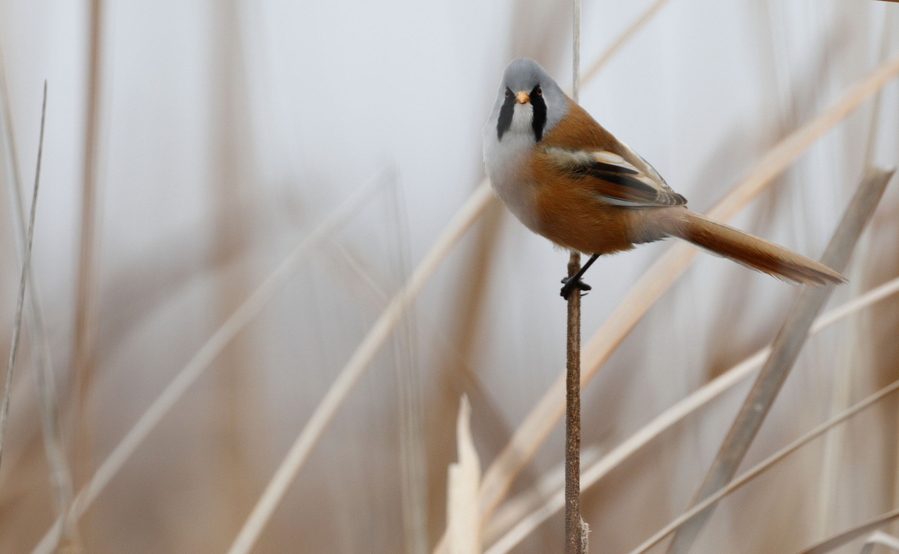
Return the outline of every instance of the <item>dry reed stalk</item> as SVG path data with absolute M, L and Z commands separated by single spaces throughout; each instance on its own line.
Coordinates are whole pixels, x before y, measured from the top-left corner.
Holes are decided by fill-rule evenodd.
M 216 331 L 178 373 L 100 465 L 90 480 L 77 494 L 65 520 L 77 521 L 145 439 L 202 373 L 244 327 L 255 318 L 273 297 L 287 282 L 297 268 L 305 261 L 315 248 L 346 223 L 350 218 L 378 189 L 382 181 L 378 180 L 356 192 L 307 236 L 271 274 Z M 58 518 L 31 553 L 36 554 L 52 554 L 59 542 L 62 529 L 63 518 Z
M 679 422 L 720 395 L 743 381 L 762 365 L 771 352 L 771 347 L 765 347 L 742 361 L 661 413 L 597 461 L 590 464 L 581 476 L 581 491 L 589 488 L 643 447 Z M 522 504 L 517 514 L 504 514 L 500 523 L 499 510 L 484 531 L 485 543 L 492 545 L 484 554 L 505 554 L 564 505 L 564 490 L 559 490 L 548 499 L 535 503 Z M 824 314 L 816 320 L 809 332 L 810 336 L 870 306 L 899 292 L 899 276 Z M 509 521 L 518 521 L 514 525 L 502 524 Z M 500 537 L 500 529 L 508 529 Z
M 732 479 L 767 415 L 807 339 L 809 330 L 816 316 L 832 293 L 835 286 L 809 287 L 801 287 L 791 310 L 772 346 L 772 352 L 759 374 L 693 501 L 694 504 L 708 497 Z M 838 271 L 843 271 L 856 244 L 879 201 L 894 171 L 874 168 L 868 170 L 843 216 L 820 262 Z M 686 553 L 695 541 L 705 523 L 714 511 L 714 503 L 680 528 L 669 547 L 669 552 Z
M 99 143 L 101 70 L 101 46 L 103 14 L 103 0 L 90 0 L 89 19 L 88 82 L 85 129 L 78 267 L 75 297 L 75 313 L 71 375 L 74 398 L 74 471 L 75 487 L 88 481 L 92 468 L 92 424 L 90 420 L 89 398 L 95 361 L 96 305 L 98 232 L 98 177 L 97 173 Z
M 477 508 L 478 502 L 478 492 L 480 481 L 480 462 L 473 441 L 471 430 L 471 407 L 466 395 L 462 395 L 457 423 L 458 462 L 450 464 L 448 472 L 447 503 L 447 512 L 449 544 L 449 554 L 481 554 L 480 525 Z
M 26 316 L 32 342 L 32 352 L 38 403 L 45 451 L 50 471 L 55 515 L 60 516 L 67 508 L 73 496 L 72 477 L 61 436 L 60 422 L 58 413 L 56 387 L 49 342 L 44 321 L 43 306 L 33 271 L 28 271 L 28 290 L 29 312 Z M 0 50 L 0 118 L 2 122 L 2 135 L 8 178 L 18 221 L 23 255 L 28 220 L 24 200 L 24 188 L 19 174 L 8 91 L 5 74 L 3 54 Z
M 853 540 L 890 522 L 899 518 L 899 509 L 897 509 L 883 514 L 855 527 L 848 529 L 796 554 L 824 554 L 833 550 Z
M 581 432 L 580 396 L 581 291 L 576 286 L 569 295 L 567 305 L 566 389 L 565 462 L 565 554 L 584 554 L 586 545 L 586 531 L 580 515 L 580 454 Z M 580 254 L 572 251 L 568 264 L 568 277 L 573 279 L 580 268 Z
M 899 73 L 899 56 L 883 64 L 851 88 L 835 103 L 780 142 L 759 161 L 750 173 L 732 188 L 707 214 L 712 219 L 725 221 L 763 190 L 807 148 L 819 137 L 854 110 L 858 105 Z M 686 244 L 674 244 L 645 272 L 587 343 L 582 352 L 582 387 L 588 382 L 646 312 L 669 286 L 680 276 L 697 252 Z M 481 517 L 488 518 L 508 491 L 515 477 L 545 439 L 564 411 L 565 376 L 561 375 L 552 385 L 516 430 L 509 443 L 485 471 L 481 492 Z
M 806 444 L 854 415 L 878 402 L 899 389 L 899 380 L 885 387 L 818 426 L 750 469 L 708 497 L 674 520 L 628 554 L 641 554 L 657 544 L 666 537 L 687 523 L 698 514 L 718 502 L 723 498 L 751 481 Z
M 99 243 L 98 182 L 100 106 L 103 6 L 102 0 L 91 0 L 89 12 L 88 88 L 86 98 L 84 148 L 78 266 L 75 287 L 75 306 L 72 351 L 70 362 L 70 379 L 73 384 L 73 436 L 72 469 L 73 487 L 80 486 L 88 481 L 93 470 L 93 423 L 91 419 L 90 397 L 96 360 L 96 343 L 98 270 L 97 266 Z M 67 520 L 64 535 L 68 540 L 80 534 L 84 537 L 73 520 Z
M 565 465 L 564 460 L 535 478 L 535 484 L 500 505 L 483 532 L 483 542 L 492 546 L 485 553 L 492 551 L 502 539 L 506 539 L 513 529 L 517 529 L 537 511 L 541 511 L 549 504 L 553 505 L 552 511 L 547 515 L 552 515 L 564 507 L 564 476 Z M 601 460 L 605 451 L 595 444 L 586 446 L 582 445 L 580 462 L 582 470 L 581 475 L 581 494 L 587 489 L 584 485 L 586 473 L 583 469 L 591 467 Z M 518 542 L 536 529 L 536 527 L 529 527 L 516 543 L 510 544 L 509 548 L 517 546 Z
M 45 80 L 43 91 L 42 113 L 40 124 L 40 130 L 34 186 L 27 233 L 24 246 L 21 274 L 17 297 L 14 323 L 7 367 L 2 394 L 2 404 L 0 404 L 0 461 L 2 457 L 6 426 L 9 408 L 9 399 L 12 376 L 18 348 L 28 274 L 30 270 L 36 205 L 39 187 L 46 114 L 47 92 L 47 83 Z
M 251 551 L 263 529 L 295 478 L 312 449 L 344 400 L 422 289 L 451 249 L 485 209 L 494 196 L 487 183 L 483 182 L 454 217 L 413 273 L 406 285 L 396 294 L 352 355 L 302 430 L 272 478 L 229 550 L 228 554 L 246 554 Z

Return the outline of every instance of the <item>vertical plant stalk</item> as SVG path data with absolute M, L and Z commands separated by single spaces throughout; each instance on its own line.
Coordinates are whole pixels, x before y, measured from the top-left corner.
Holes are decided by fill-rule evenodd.
M 566 423 L 565 458 L 565 554 L 583 554 L 586 550 L 586 524 L 581 520 L 579 499 L 580 493 L 580 447 L 581 439 L 580 387 L 581 292 L 576 286 L 568 296 L 567 305 Z M 572 97 L 575 102 L 579 101 L 580 31 L 581 0 L 573 0 L 573 64 Z M 574 278 L 580 268 L 580 253 L 572 251 L 568 264 L 568 279 Z
M 39 184 L 45 123 L 47 92 L 47 84 L 45 80 L 44 84 L 42 110 L 34 187 L 27 234 L 24 248 L 20 281 L 18 291 L 14 324 L 3 391 L 2 404 L 0 404 L 0 460 L 2 460 L 3 447 L 9 408 L 9 400 L 12 376 L 18 348 L 26 287 L 31 259 L 34 225 Z
M 581 293 L 576 287 L 569 295 L 567 317 L 567 365 L 566 398 L 565 483 L 565 554 L 584 554 L 583 528 L 584 524 L 580 516 L 579 496 L 580 492 L 580 433 L 581 429 L 580 406 L 580 343 L 581 319 L 580 315 Z M 568 275 L 571 279 L 580 268 L 580 254 L 572 251 L 568 265 Z
M 833 285 L 818 287 L 802 286 L 791 310 L 772 346 L 772 351 L 756 380 L 692 503 L 696 504 L 725 486 L 734 476 L 796 360 L 816 316 L 832 293 Z M 839 271 L 843 271 L 854 247 L 878 203 L 894 171 L 870 168 L 845 212 L 821 260 L 822 263 Z M 674 553 L 687 553 L 716 507 L 714 503 L 683 525 L 675 536 L 668 551 Z
M 79 251 L 75 297 L 75 316 L 70 378 L 74 384 L 74 437 L 73 468 L 76 487 L 86 482 L 91 474 L 92 440 L 91 423 L 89 419 L 89 398 L 95 361 L 95 336 L 97 233 L 97 162 L 101 69 L 100 65 L 103 9 L 102 0 L 91 0 L 90 9 L 86 119 L 85 124 Z

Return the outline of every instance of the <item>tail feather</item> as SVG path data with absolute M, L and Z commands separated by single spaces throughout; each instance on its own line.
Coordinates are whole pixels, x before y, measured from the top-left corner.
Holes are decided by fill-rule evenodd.
M 839 273 L 824 265 L 790 250 L 731 227 L 708 219 L 688 210 L 683 210 L 683 214 L 670 229 L 670 234 L 713 252 L 773 276 L 794 282 L 815 285 L 846 282 L 846 278 Z

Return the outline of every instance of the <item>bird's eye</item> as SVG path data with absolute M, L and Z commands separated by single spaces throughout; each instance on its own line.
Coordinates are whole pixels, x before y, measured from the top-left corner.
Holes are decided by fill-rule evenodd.
M 541 87 L 539 86 L 537 86 L 536 89 L 536 93 L 538 96 L 542 96 L 543 92 Z
M 508 98 L 509 98 L 513 95 L 512 94 L 507 88 L 505 92 L 505 97 Z

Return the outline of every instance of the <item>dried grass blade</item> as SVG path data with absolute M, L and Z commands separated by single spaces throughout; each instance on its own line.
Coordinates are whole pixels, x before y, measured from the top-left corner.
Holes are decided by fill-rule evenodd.
M 57 402 L 57 392 L 49 342 L 47 335 L 41 298 L 33 272 L 29 270 L 27 283 L 29 310 L 25 318 L 28 325 L 32 342 L 32 354 L 44 445 L 50 472 L 49 480 L 52 486 L 55 515 L 59 516 L 68 508 L 73 496 L 72 476 L 62 441 Z M 28 220 L 24 200 L 25 193 L 18 169 L 8 90 L 5 75 L 3 54 L 0 50 L 0 119 L 2 123 L 2 142 L 8 177 L 22 241 L 20 256 L 24 254 L 24 244 L 27 233 Z
M 706 476 L 695 499 L 702 500 L 724 486 L 732 479 L 762 424 L 807 339 L 809 330 L 816 316 L 832 293 L 835 286 L 802 287 L 772 347 L 772 352 L 759 374 Z M 858 240 L 878 203 L 894 170 L 869 169 L 857 190 L 821 259 L 821 263 L 842 272 Z M 678 553 L 688 551 L 714 510 L 713 504 L 688 523 L 682 526 L 672 542 L 668 551 Z
M 833 550 L 849 542 L 898 518 L 899 518 L 899 509 L 897 509 L 883 514 L 864 523 L 833 536 L 809 548 L 798 553 L 799 554 L 824 554 Z
M 149 434 L 235 336 L 261 311 L 313 250 L 318 245 L 344 225 L 350 218 L 382 185 L 382 181 L 378 180 L 356 192 L 303 240 L 293 251 L 219 328 L 180 371 L 101 464 L 90 480 L 78 493 L 67 516 L 70 521 L 77 521 Z M 51 554 L 59 542 L 62 521 L 59 517 L 31 554 Z
M 863 101 L 882 87 L 899 72 L 899 56 L 885 63 L 849 90 L 841 99 L 783 140 L 757 163 L 753 170 L 706 214 L 714 219 L 726 221 L 767 186 L 819 137 L 854 110 Z M 589 381 L 650 307 L 681 274 L 697 252 L 685 244 L 675 244 L 647 270 L 586 344 L 582 352 L 582 387 Z M 548 390 L 516 430 L 508 444 L 487 469 L 482 482 L 481 499 L 482 517 L 488 518 L 509 489 L 516 475 L 537 450 L 564 412 L 565 377 L 564 372 Z
M 581 478 L 581 491 L 586 490 L 659 435 L 721 394 L 741 382 L 762 365 L 770 353 L 770 347 L 766 347 L 753 354 L 660 414 L 596 462 L 588 465 Z M 484 532 L 485 542 L 492 545 L 484 554 L 505 554 L 544 521 L 561 509 L 564 503 L 563 492 L 559 490 L 535 508 L 520 509 L 519 513 L 528 515 L 516 517 L 507 514 L 500 522 L 499 510 Z M 845 318 L 894 294 L 899 293 L 899 278 L 895 278 L 828 312 L 816 320 L 810 331 L 812 335 Z M 508 529 L 500 538 L 500 529 Z M 508 521 L 518 521 L 513 525 L 508 525 Z
M 448 491 L 447 510 L 449 545 L 449 554 L 481 554 L 480 531 L 480 519 L 478 515 L 478 493 L 480 481 L 480 463 L 473 441 L 471 431 L 471 409 L 467 396 L 463 396 L 461 402 L 457 423 L 458 462 L 450 464 L 448 474 Z
M 724 497 L 743 486 L 775 465 L 787 456 L 840 423 L 871 406 L 899 389 L 899 380 L 892 383 L 823 423 L 764 460 L 705 499 L 677 518 L 629 554 L 640 554 L 648 550 L 689 521 L 697 514 L 718 502 Z
M 6 374 L 4 383 L 2 401 L 0 405 L 0 459 L 2 459 L 3 446 L 9 407 L 9 398 L 12 375 L 17 354 L 21 327 L 24 301 L 31 260 L 36 205 L 39 187 L 46 113 L 47 95 L 47 82 L 44 82 L 42 110 L 34 187 L 27 234 L 25 241 L 21 273 L 17 297 L 15 316 Z
M 415 270 L 408 282 L 394 297 L 357 348 L 300 433 L 263 493 L 228 552 L 230 554 L 248 554 L 255 544 L 263 529 L 295 478 L 312 449 L 349 393 L 400 320 L 450 250 L 480 215 L 494 196 L 487 183 L 483 182 L 462 207 Z
M 34 172 L 34 191 L 31 198 L 31 214 L 28 219 L 28 233 L 25 239 L 25 249 L 22 259 L 22 273 L 19 282 L 19 292 L 16 298 L 16 314 L 12 334 L 12 344 L 9 349 L 9 360 L 6 366 L 6 378 L 3 384 L 3 400 L 0 406 L 0 459 L 3 454 L 3 440 L 6 434 L 6 420 L 9 414 L 9 390 L 12 384 L 12 372 L 16 362 L 16 354 L 19 349 L 19 336 L 22 326 L 22 308 L 25 303 L 25 285 L 28 281 L 28 275 L 31 265 L 31 247 L 34 236 L 34 219 L 37 209 L 37 194 L 41 179 L 41 161 L 44 151 L 44 124 L 47 118 L 47 81 L 44 81 L 44 99 L 41 109 L 41 132 L 37 150 L 37 167 Z

